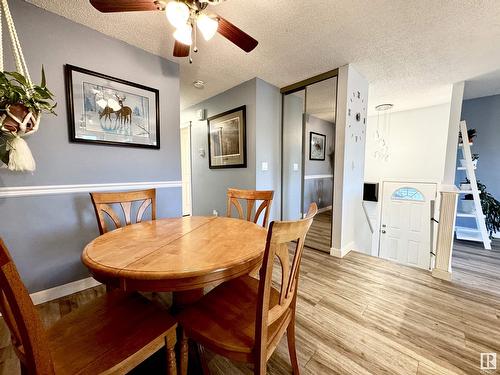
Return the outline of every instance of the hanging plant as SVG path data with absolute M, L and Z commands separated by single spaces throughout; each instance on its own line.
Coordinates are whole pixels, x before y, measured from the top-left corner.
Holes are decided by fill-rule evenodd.
M 54 109 L 57 105 L 53 101 L 53 94 L 47 89 L 44 71 L 42 66 L 42 79 L 40 85 L 29 86 L 26 77 L 17 72 L 0 72 L 0 160 L 7 165 L 9 169 L 17 171 L 22 170 L 33 170 L 31 160 L 26 163 L 17 163 L 14 157 L 11 161 L 10 155 L 13 150 L 23 149 L 23 144 L 19 142 L 19 138 L 37 132 L 41 113 L 45 112 L 55 114 Z
M 34 171 L 36 166 L 35 162 L 26 141 L 21 138 L 38 130 L 41 115 L 43 112 L 55 114 L 54 110 L 56 106 L 53 95 L 47 87 L 43 65 L 40 85 L 34 85 L 31 80 L 9 8 L 7 0 L 0 0 L 0 21 L 3 12 L 5 16 L 12 44 L 12 48 L 17 71 L 13 72 L 4 72 L 3 61 L 3 52 L 0 47 L 0 159 L 11 171 Z M 0 25 L 0 44 L 2 30 Z

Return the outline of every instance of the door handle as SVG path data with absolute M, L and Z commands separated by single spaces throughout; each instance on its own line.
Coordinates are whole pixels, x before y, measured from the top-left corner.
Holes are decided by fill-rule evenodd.
M 382 230 L 381 233 L 384 234 L 387 232 L 384 230 Z

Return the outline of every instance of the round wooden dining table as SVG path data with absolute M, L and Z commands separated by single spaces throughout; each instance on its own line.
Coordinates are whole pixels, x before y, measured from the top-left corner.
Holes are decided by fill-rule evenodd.
M 254 223 L 237 219 L 221 217 L 191 217 L 161 219 L 143 222 L 116 229 L 98 237 L 88 244 L 83 251 L 82 260 L 95 279 L 107 285 L 127 291 L 158 292 L 172 291 L 174 304 L 178 307 L 193 302 L 203 294 L 203 288 L 229 280 L 248 273 L 257 268 L 262 260 L 266 242 L 267 231 Z

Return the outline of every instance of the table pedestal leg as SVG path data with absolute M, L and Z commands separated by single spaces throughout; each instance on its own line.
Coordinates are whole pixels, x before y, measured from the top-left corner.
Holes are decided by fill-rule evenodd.
M 180 371 L 181 375 L 185 375 L 188 371 L 188 361 L 189 363 L 189 373 L 191 374 L 198 373 L 209 374 L 204 354 L 204 349 L 199 345 L 193 342 L 189 345 L 188 341 L 184 334 L 182 327 L 179 327 L 179 338 L 181 336 L 179 352 Z M 203 296 L 204 292 L 203 288 L 191 290 L 173 292 L 172 308 L 172 312 L 174 315 L 179 312 L 184 308 L 196 302 Z M 194 355 L 189 358 L 189 352 Z
M 181 309 L 190 305 L 197 301 L 202 297 L 204 293 L 204 288 L 196 289 L 185 291 L 179 291 L 173 292 L 173 296 L 172 307 L 174 314 L 181 310 Z

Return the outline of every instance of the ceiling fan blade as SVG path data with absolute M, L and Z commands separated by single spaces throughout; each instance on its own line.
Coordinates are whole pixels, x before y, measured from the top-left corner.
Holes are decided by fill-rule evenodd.
M 154 0 L 90 0 L 91 5 L 96 9 L 101 12 L 107 13 L 112 12 L 121 12 L 144 11 L 149 11 L 160 10 L 160 6 L 156 4 Z
M 231 23 L 223 18 L 218 16 L 219 21 L 218 32 L 227 39 L 242 49 L 246 52 L 250 52 L 258 45 L 258 41 L 253 38 Z
M 184 44 L 177 41 L 175 41 L 174 47 L 173 56 L 178 57 L 185 57 L 189 56 L 190 48 L 190 46 Z

